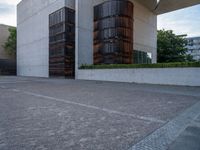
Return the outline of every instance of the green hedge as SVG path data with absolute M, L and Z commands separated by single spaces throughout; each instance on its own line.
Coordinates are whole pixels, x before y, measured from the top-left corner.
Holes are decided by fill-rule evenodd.
M 114 64 L 106 65 L 108 64 L 98 65 L 83 65 L 79 68 L 82 69 L 119 69 L 136 68 L 175 68 L 192 67 L 200 67 L 200 62 L 186 62 L 180 63 L 181 62 L 177 63 L 165 63 L 149 64 Z

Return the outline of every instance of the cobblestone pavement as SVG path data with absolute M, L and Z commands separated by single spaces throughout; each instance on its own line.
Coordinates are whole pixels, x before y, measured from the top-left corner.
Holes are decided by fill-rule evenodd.
M 178 145 L 181 137 L 185 135 L 184 132 L 189 130 L 191 124 L 197 122 L 200 111 L 200 87 L 186 87 L 136 84 L 105 82 L 85 81 L 81 81 L 58 79 L 30 78 L 20 77 L 0 77 L 0 150 L 129 150 L 140 149 L 156 150 L 155 147 L 160 150 L 171 148 L 171 150 Z

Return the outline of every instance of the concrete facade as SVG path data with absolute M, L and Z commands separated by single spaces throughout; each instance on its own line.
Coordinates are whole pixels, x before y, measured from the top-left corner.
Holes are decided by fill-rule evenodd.
M 134 19 L 134 50 L 137 50 L 151 53 L 152 55 L 152 63 L 156 63 L 157 61 L 157 15 L 155 14 L 144 6 L 137 2 L 132 0 L 135 6 Z
M 18 75 L 25 76 L 32 76 L 47 77 L 49 76 L 48 71 L 49 48 L 48 43 L 49 39 L 48 22 L 48 15 L 53 12 L 65 6 L 72 8 L 76 10 L 76 70 L 78 70 L 78 67 L 83 64 L 93 64 L 93 7 L 98 4 L 103 2 L 106 0 L 89 0 L 85 1 L 79 0 L 68 0 L 64 1 L 60 0 L 47 0 L 43 1 L 33 0 L 22 0 L 18 5 L 17 21 L 18 29 L 17 57 Z M 152 53 L 153 59 L 153 63 L 156 63 L 156 41 L 157 19 L 156 15 L 144 6 L 136 1 L 132 0 L 134 4 L 134 49 Z
M 87 80 L 105 81 L 122 82 L 135 83 L 156 84 L 171 85 L 192 86 L 200 86 L 200 80 L 199 76 L 200 72 L 200 68 L 158 68 L 156 69 L 93 69 L 91 70 L 87 69 L 79 70 L 78 73 L 78 79 Z
M 75 35 L 76 41 L 76 53 L 75 57 L 76 73 L 76 78 L 78 78 L 78 68 L 83 64 L 93 64 L 93 26 L 94 10 L 94 6 L 106 1 L 108 0 L 22 0 L 17 7 L 17 33 L 18 31 L 17 40 L 18 38 L 17 46 L 17 66 L 18 70 L 17 74 L 20 76 L 28 76 L 45 77 L 49 77 L 49 14 L 65 6 L 76 10 L 76 31 Z M 155 8 L 161 9 L 162 3 L 163 5 L 163 0 L 161 0 L 158 4 L 156 0 L 146 0 L 142 1 L 138 0 L 130 0 L 134 5 L 134 50 L 137 50 L 150 53 L 152 54 L 152 62 L 155 63 L 157 62 L 157 14 L 161 13 L 161 12 L 157 12 Z M 184 5 L 180 4 L 180 7 L 174 8 L 169 7 L 168 11 L 163 11 L 162 13 L 172 10 L 179 9 L 182 7 L 198 4 L 199 1 L 191 0 L 192 3 L 184 3 Z M 173 0 L 168 0 L 169 4 Z
M 76 11 L 77 9 L 76 18 L 76 51 L 78 54 L 77 68 L 83 64 L 93 64 L 93 8 L 94 6 L 104 2 L 107 0 L 90 0 L 84 1 L 80 0 L 76 0 Z M 134 50 L 138 50 L 152 53 L 152 62 L 155 63 L 157 62 L 157 43 L 156 45 L 157 37 L 157 15 L 156 15 L 151 11 L 141 4 L 134 0 L 130 0 L 133 2 L 134 6 Z
M 65 6 L 69 7 L 74 9 L 75 4 L 75 0 L 22 0 L 17 7 L 17 33 L 18 31 L 17 40 L 18 38 L 17 47 L 17 74 L 21 76 L 28 76 L 45 77 L 49 77 L 49 21 L 49 14 Z

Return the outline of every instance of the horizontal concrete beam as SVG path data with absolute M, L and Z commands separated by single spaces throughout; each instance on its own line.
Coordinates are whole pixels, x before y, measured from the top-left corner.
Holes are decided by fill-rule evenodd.
M 149 9 L 149 10 L 154 11 L 156 7 L 157 3 L 157 0 L 137 0 L 137 1 Z
M 157 8 L 155 9 L 155 13 L 157 14 L 161 14 L 173 11 L 180 9 L 181 9 L 192 6 L 199 4 L 200 4 L 200 0 L 160 0 L 160 2 L 158 4 Z
M 146 7 L 153 12 L 159 15 L 160 14 L 161 14 L 177 10 L 192 6 L 200 4 L 200 0 L 158 0 L 160 1 L 154 0 L 136 0 L 140 3 Z

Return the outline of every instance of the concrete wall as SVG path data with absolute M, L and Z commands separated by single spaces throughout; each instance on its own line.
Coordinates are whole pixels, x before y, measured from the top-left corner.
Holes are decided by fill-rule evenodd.
M 78 69 L 78 65 L 79 66 L 83 64 L 93 64 L 93 14 L 93 8 L 94 6 L 106 1 L 107 0 L 76 0 L 76 11 L 77 9 L 76 18 L 76 53 L 78 54 L 76 60 L 77 66 L 76 64 L 76 69 Z M 134 3 L 134 47 L 135 50 L 140 50 L 146 52 L 151 52 L 153 57 L 153 63 L 157 63 L 157 17 L 153 12 L 149 10 L 141 4 L 134 0 L 130 0 Z
M 77 75 L 76 72 L 77 72 L 80 65 L 85 64 L 93 64 L 93 0 L 76 0 L 76 40 L 75 38 L 76 48 L 76 59 L 75 57 L 76 63 L 75 76 Z
M 86 80 L 108 81 L 109 81 L 137 83 L 158 84 L 169 85 L 174 85 L 195 86 L 200 86 L 200 77 L 199 79 L 200 72 L 200 68 L 164 68 L 160 69 L 102 69 L 82 70 L 78 70 L 77 75 L 77 79 Z
M 137 1 L 131 0 L 134 4 L 135 5 L 134 12 L 134 49 L 152 53 L 152 61 L 153 63 L 157 63 L 157 15 L 155 14 L 139 3 Z
M 7 37 L 8 39 L 10 32 L 9 34 L 8 28 L 9 30 L 10 26 L 8 26 L 0 24 L 0 59 L 14 59 L 12 58 L 6 54 L 5 49 L 4 50 L 3 46 L 7 40 Z
M 49 20 L 49 14 L 65 6 L 72 8 L 74 8 L 75 4 L 75 0 L 22 0 L 17 7 L 17 33 L 18 31 L 17 38 L 17 65 L 18 71 L 17 69 L 17 74 L 21 76 L 27 76 L 48 77 L 49 75 Z

